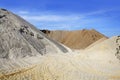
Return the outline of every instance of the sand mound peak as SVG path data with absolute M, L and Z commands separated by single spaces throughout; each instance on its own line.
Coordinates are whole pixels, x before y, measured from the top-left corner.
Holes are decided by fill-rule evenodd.
M 81 30 L 69 31 L 56 30 L 54 31 L 44 30 L 40 30 L 49 36 L 51 38 L 69 47 L 73 49 L 83 49 L 87 47 L 98 40 L 102 38 L 107 38 L 107 37 L 97 31 L 93 29 L 89 30 L 85 29 Z

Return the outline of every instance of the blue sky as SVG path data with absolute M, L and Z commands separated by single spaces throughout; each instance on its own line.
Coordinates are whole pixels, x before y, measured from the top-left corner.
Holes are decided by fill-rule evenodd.
M 5 8 L 19 15 L 36 26 L 36 27 L 40 29 L 61 30 L 73 30 L 88 29 L 95 29 L 100 32 L 104 34 L 109 37 L 117 35 L 120 35 L 120 0 L 1 0 L 0 2 L 0 6 L 1 8 Z

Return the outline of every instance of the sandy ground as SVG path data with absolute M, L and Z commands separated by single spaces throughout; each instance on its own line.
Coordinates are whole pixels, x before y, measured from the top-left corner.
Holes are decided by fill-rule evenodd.
M 25 58 L 21 60 L 11 61 L 12 60 L 6 61 L 5 60 L 3 64 L 1 61 L 2 65 L 0 71 L 1 72 L 0 77 L 1 80 L 120 80 L 120 60 L 115 56 L 116 50 L 115 48 L 117 47 L 115 40 L 118 38 L 116 37 L 114 37 L 110 39 L 100 43 L 93 47 L 86 50 L 75 50 L 65 54 L 61 53 L 55 54 L 48 54 L 44 56 L 40 56 L 32 57 Z

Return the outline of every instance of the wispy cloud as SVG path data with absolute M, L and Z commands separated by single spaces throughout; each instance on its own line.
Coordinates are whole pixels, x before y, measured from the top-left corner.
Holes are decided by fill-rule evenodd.
M 100 10 L 94 11 L 87 13 L 82 14 L 85 16 L 97 15 L 106 13 L 114 10 L 115 9 L 103 9 L 105 10 Z
M 29 22 L 29 20 L 32 21 L 38 21 L 36 22 L 43 21 L 53 21 L 57 22 L 62 21 L 72 21 L 79 20 L 84 18 L 88 18 L 86 17 L 91 16 L 103 14 L 107 12 L 109 12 L 113 9 L 109 9 L 107 10 L 100 10 L 86 13 L 80 14 L 73 14 L 75 13 L 68 15 L 62 15 L 64 14 L 60 15 L 56 14 L 52 14 L 48 12 L 48 14 L 43 14 L 45 13 L 41 14 L 40 12 L 34 12 L 30 13 L 29 11 L 23 11 L 25 10 L 18 11 L 18 14 L 22 16 L 23 18 L 28 20 Z
M 18 11 L 18 14 L 29 14 L 29 11 L 21 10 L 22 11 Z
M 32 15 L 33 16 L 29 15 L 31 16 L 27 15 L 23 15 L 22 17 L 28 20 L 41 21 L 53 21 L 57 22 L 60 21 L 68 21 L 77 20 L 81 17 L 77 16 L 76 16 L 70 15 L 71 16 L 58 15 L 36 15 L 38 16 Z
M 44 14 L 44 12 L 34 12 L 30 13 L 30 11 L 23 11 L 25 10 L 18 11 L 18 14 L 22 17 L 36 26 L 41 29 L 53 29 L 51 30 L 58 29 L 68 30 L 79 29 L 88 28 L 88 29 L 92 28 L 97 29 L 103 31 L 103 29 L 105 30 L 109 29 L 108 27 L 110 22 L 111 23 L 112 21 L 110 19 L 111 16 L 107 17 L 103 16 L 104 14 L 109 13 L 112 11 L 113 11 L 113 9 L 109 9 L 107 10 L 101 10 L 89 12 L 88 13 L 78 14 L 71 13 L 68 15 L 62 14 L 58 14 L 47 12 Z

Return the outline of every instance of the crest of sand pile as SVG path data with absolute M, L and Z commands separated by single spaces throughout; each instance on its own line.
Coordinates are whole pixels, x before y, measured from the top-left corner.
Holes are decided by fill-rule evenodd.
M 79 52 L 78 54 L 74 54 L 74 52 L 69 54 L 52 54 L 54 55 L 48 54 L 46 55 L 41 57 L 37 57 L 27 58 L 23 59 L 24 63 L 22 61 L 14 62 L 14 65 L 10 65 L 9 61 L 8 63 L 9 67 L 15 66 L 16 63 L 16 65 L 29 63 L 33 65 L 27 67 L 21 68 L 17 68 L 12 72 L 8 70 L 7 70 L 9 74 L 5 74 L 6 71 L 1 73 L 0 75 L 0 79 L 3 80 L 120 80 L 120 61 L 115 55 L 117 51 L 116 50 L 118 47 L 120 43 L 120 38 L 117 44 L 116 46 L 116 41 L 118 38 L 119 37 L 114 37 L 97 44 L 99 45 L 94 46 L 88 50 L 81 52 L 83 53 Z M 5 67 L 4 65 L 4 68 L 7 68 L 7 66 Z M 102 57 L 101 55 L 102 53 Z M 85 53 L 87 54 L 84 54 Z M 28 62 L 29 61 L 31 62 Z
M 104 37 L 100 39 L 95 42 L 86 48 L 84 49 L 88 49 L 96 45 L 97 44 L 101 43 L 102 42 L 107 39 L 109 38 L 106 37 Z
M 119 55 L 120 51 L 120 37 L 113 37 L 111 38 L 106 40 L 100 43 L 95 45 L 96 46 L 90 47 L 91 48 L 84 50 L 87 52 L 92 52 L 90 53 L 91 54 L 87 53 L 89 56 L 89 58 L 94 59 L 102 59 L 102 56 L 105 60 L 105 61 L 109 60 L 109 61 L 113 62 L 111 61 L 115 62 L 116 61 L 117 64 L 118 60 L 120 60 L 120 56 L 119 58 L 120 54 Z M 98 56 L 99 55 L 99 57 L 95 57 Z M 95 56 L 94 58 L 92 57 Z M 114 59 L 115 61 L 113 61 Z
M 86 29 L 83 30 L 69 31 L 55 30 L 57 31 L 48 31 L 48 33 L 46 33 L 49 37 L 67 46 L 70 48 L 75 49 L 83 49 L 87 47 L 98 40 L 102 38 L 108 38 L 106 37 L 102 34 L 93 29 L 91 30 L 84 30 Z M 45 31 L 44 29 L 43 31 Z

